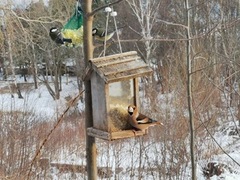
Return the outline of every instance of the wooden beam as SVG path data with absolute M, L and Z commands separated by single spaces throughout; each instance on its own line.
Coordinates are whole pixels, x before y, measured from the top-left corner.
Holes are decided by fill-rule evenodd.
M 138 56 L 134 56 L 136 57 L 133 57 L 125 59 L 120 59 L 116 61 L 112 60 L 114 61 L 111 61 L 97 65 L 95 66 L 99 68 L 107 66 L 121 64 L 127 62 L 135 61 L 136 60 L 140 58 Z
M 127 75 L 123 77 L 124 76 L 118 77 L 107 77 L 105 81 L 105 82 L 109 83 L 116 82 L 129 79 L 140 77 L 148 75 L 152 73 L 152 72 L 151 68 L 150 70 L 148 70 L 144 72 L 136 73 L 129 75 Z
M 87 134 L 91 136 L 106 140 L 111 140 L 111 137 L 109 133 L 101 130 L 96 129 L 91 127 L 92 128 L 88 128 L 87 130 Z
M 129 130 L 123 130 L 125 131 L 112 132 L 111 139 L 111 140 L 115 140 L 119 139 L 128 138 L 140 136 L 146 135 L 147 134 L 146 130 L 145 132 L 141 131 Z
M 142 131 L 128 130 L 124 130 L 116 132 L 106 132 L 92 127 L 87 129 L 87 134 L 91 136 L 105 140 L 111 141 L 114 140 L 122 139 L 126 138 L 130 138 L 140 136 L 146 135 L 147 133 L 147 131 Z
M 104 73 L 105 76 L 112 75 L 124 72 L 128 71 L 135 70 L 148 67 L 148 65 L 147 64 L 137 67 L 125 66 L 125 68 L 119 69 L 117 70 Z
M 89 16 L 90 13 L 92 13 L 92 0 L 84 0 L 83 2 L 82 0 L 82 5 L 84 14 L 83 29 L 83 38 L 84 62 L 86 70 L 89 64 L 89 60 L 93 58 L 93 51 L 92 36 L 92 32 L 93 16 Z M 86 154 L 87 172 L 87 176 L 88 180 L 97 180 L 97 150 L 96 146 L 95 137 L 90 136 L 86 134 Z M 92 104 L 91 85 L 91 81 L 86 79 L 84 82 L 85 90 L 85 129 L 86 131 L 88 127 L 93 127 L 93 119 Z
M 90 61 L 95 62 L 103 61 L 104 59 L 104 61 L 107 60 L 114 59 L 115 58 L 119 58 L 123 56 L 130 56 L 137 55 L 137 52 L 135 51 L 131 51 L 127 52 L 118 54 L 111 55 L 103 57 L 96 58 L 92 59 L 90 59 Z

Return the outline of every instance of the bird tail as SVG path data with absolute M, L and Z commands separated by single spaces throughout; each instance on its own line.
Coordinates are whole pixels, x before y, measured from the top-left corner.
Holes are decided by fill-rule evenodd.
M 108 34 L 112 34 L 112 35 L 117 32 L 120 33 L 121 33 L 124 27 L 125 27 L 127 26 L 123 26 L 121 27 L 116 28 L 118 29 L 108 31 Z M 103 32 L 105 33 L 105 31 Z M 105 34 L 103 35 L 105 36 Z
M 157 123 L 159 121 L 149 118 L 149 121 L 152 123 Z
M 83 14 L 82 6 L 81 3 L 82 5 L 82 0 L 77 0 L 76 7 L 77 13 Z
M 159 121 L 153 119 L 149 119 L 150 122 L 153 123 L 158 124 L 164 126 L 162 125 L 164 124 Z

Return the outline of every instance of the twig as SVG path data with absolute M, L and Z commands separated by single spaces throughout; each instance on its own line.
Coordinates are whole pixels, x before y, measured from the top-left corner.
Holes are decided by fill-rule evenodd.
M 121 2 L 122 1 L 124 0 L 118 0 L 112 3 L 110 3 L 106 5 L 102 6 L 98 8 L 97 8 L 87 15 L 89 16 L 93 16 L 99 11 L 105 8 L 113 5 Z
M 240 167 L 240 165 L 233 157 L 228 154 L 216 140 L 210 132 L 204 123 L 200 118 L 197 119 L 199 119 L 206 130 L 208 134 L 209 134 L 212 139 L 222 151 L 223 153 L 227 155 L 230 159 Z
M 169 42 L 182 41 L 186 41 L 198 39 L 202 38 L 208 35 L 212 32 L 217 30 L 219 24 L 216 24 L 214 27 L 205 33 L 199 34 L 201 35 L 193 36 L 190 38 L 185 38 L 173 39 L 161 38 L 157 38 L 153 37 L 149 38 L 133 39 L 130 39 L 120 40 L 120 42 L 138 42 L 153 41 L 162 41 Z
M 57 128 L 62 121 L 67 112 L 69 111 L 70 107 L 72 107 L 76 102 L 83 94 L 83 92 L 86 90 L 82 90 L 76 97 L 71 100 L 68 106 L 59 118 L 54 126 L 47 135 L 43 141 L 40 146 L 37 150 L 31 162 L 29 172 L 28 170 L 27 179 L 28 180 L 30 179 L 31 172 L 34 164 L 37 158 L 40 154 L 42 149 L 46 143 L 49 139 L 54 130 Z

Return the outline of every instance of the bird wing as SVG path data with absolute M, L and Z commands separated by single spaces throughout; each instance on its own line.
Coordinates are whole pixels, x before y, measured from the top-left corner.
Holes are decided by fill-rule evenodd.
M 140 113 L 138 113 L 137 120 L 140 121 L 138 120 L 142 120 L 146 118 L 147 118 L 147 116 Z
M 103 32 L 99 32 L 99 33 L 95 35 L 95 38 L 100 41 L 105 41 L 105 31 Z M 113 32 L 106 35 L 106 41 L 107 41 L 112 38 L 115 32 Z
M 144 118 L 144 119 L 139 120 L 141 119 L 137 119 L 138 124 L 142 124 L 151 123 L 151 121 L 150 123 L 148 118 Z
M 148 117 L 147 116 L 140 113 L 139 114 L 137 118 L 138 123 L 148 123 L 159 122 L 155 120 Z
M 67 38 L 63 38 L 63 41 L 68 43 L 72 43 L 72 39 Z

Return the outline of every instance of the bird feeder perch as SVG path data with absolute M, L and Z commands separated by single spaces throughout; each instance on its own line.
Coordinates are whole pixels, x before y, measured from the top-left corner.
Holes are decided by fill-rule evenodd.
M 133 129 L 128 122 L 128 115 L 127 108 L 129 104 L 134 104 L 140 107 L 139 100 L 139 89 L 138 78 L 148 75 L 152 74 L 152 69 L 144 62 L 140 58 L 135 51 L 132 51 L 124 53 L 118 54 L 97 58 L 90 60 L 92 71 L 90 78 L 91 78 L 92 107 L 93 113 L 93 127 L 88 128 L 87 131 L 88 135 L 107 140 L 112 140 L 125 138 L 144 135 L 147 132 L 142 132 L 140 131 L 134 132 Z

